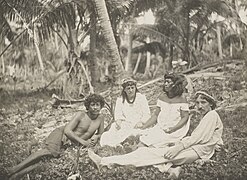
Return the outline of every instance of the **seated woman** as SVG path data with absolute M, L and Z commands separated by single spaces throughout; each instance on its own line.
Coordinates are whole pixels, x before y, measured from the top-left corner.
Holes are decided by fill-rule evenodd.
M 217 146 L 218 145 L 223 144 L 222 138 L 223 126 L 222 122 L 217 112 L 214 110 L 216 106 L 216 101 L 212 96 L 207 93 L 203 91 L 196 92 L 196 107 L 198 111 L 201 115 L 200 119 L 201 119 L 198 125 L 191 134 L 190 136 L 185 137 L 179 141 L 175 143 L 175 145 L 171 147 L 154 148 L 152 147 L 141 147 L 134 151 L 130 153 L 124 155 L 120 155 L 107 157 L 100 157 L 91 150 L 88 151 L 89 157 L 95 162 L 98 167 L 103 166 L 110 166 L 114 164 L 123 165 L 132 165 L 138 167 L 153 165 L 159 165 L 165 162 L 165 166 L 161 171 L 170 173 L 169 177 L 178 178 L 181 171 L 180 165 L 187 163 L 191 163 L 198 159 L 210 159 L 213 155 Z M 172 166 L 175 165 L 179 167 L 173 168 Z
M 148 106 L 148 102 L 145 96 L 138 92 L 136 85 L 136 81 L 130 78 L 127 78 L 123 80 L 122 85 L 123 89 L 122 92 L 122 96 L 117 98 L 116 103 L 115 110 L 114 115 L 115 113 L 115 123 L 112 124 L 110 129 L 101 136 L 100 143 L 101 146 L 107 145 L 110 146 L 116 146 L 118 145 L 131 135 L 135 135 L 136 134 L 138 130 L 137 129 L 143 125 L 150 117 L 150 111 Z
M 163 92 L 159 95 L 156 108 L 150 120 L 145 123 L 141 128 L 144 129 L 149 127 L 155 124 L 155 126 L 149 129 L 143 131 L 144 135 L 140 137 L 140 141 L 147 146 L 161 147 L 174 142 L 178 140 L 183 138 L 187 133 L 189 129 L 189 106 L 186 99 L 183 95 L 184 88 L 183 85 L 185 78 L 180 75 L 170 73 L 164 75 L 164 79 Z

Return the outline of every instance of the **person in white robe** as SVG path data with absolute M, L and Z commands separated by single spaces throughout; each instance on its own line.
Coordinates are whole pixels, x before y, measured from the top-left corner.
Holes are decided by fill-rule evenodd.
M 164 79 L 163 92 L 159 96 L 157 102 L 157 106 L 152 116 L 149 121 L 142 126 L 142 130 L 148 128 L 141 133 L 144 134 L 140 137 L 140 141 L 147 146 L 159 147 L 166 146 L 179 140 L 183 138 L 187 133 L 189 129 L 190 122 L 189 117 L 189 105 L 186 99 L 183 95 L 184 90 L 183 83 L 186 79 L 182 76 L 177 74 L 172 73 L 168 73 L 164 75 Z
M 190 136 L 185 137 L 180 140 L 173 145 L 175 146 L 158 148 L 150 147 L 142 147 L 130 153 L 124 155 L 120 155 L 107 157 L 101 157 L 96 154 L 91 150 L 88 151 L 89 157 L 95 162 L 98 167 L 105 166 L 110 166 L 114 164 L 123 165 L 132 165 L 138 167 L 153 165 L 159 168 L 160 171 L 169 173 L 169 177 L 178 178 L 181 171 L 180 165 L 187 163 L 191 163 L 199 159 L 207 160 L 211 158 L 215 152 L 216 148 L 223 144 L 222 137 L 223 130 L 223 126 L 222 122 L 218 113 L 214 110 L 216 106 L 216 102 L 214 98 L 206 92 L 202 91 L 196 92 L 196 107 L 198 111 L 201 115 L 201 119 L 197 127 L 193 131 Z M 175 165 L 178 167 L 171 167 Z
M 100 140 L 100 146 L 105 146 L 106 145 L 116 147 L 127 138 L 132 135 L 138 135 L 138 129 L 144 125 L 150 117 L 150 111 L 146 97 L 142 94 L 138 92 L 136 85 L 136 81 L 130 78 L 125 78 L 122 83 L 123 90 L 122 91 L 122 96 L 117 98 L 116 103 L 114 114 L 115 118 L 115 122 L 110 127 L 109 131 L 103 133 Z

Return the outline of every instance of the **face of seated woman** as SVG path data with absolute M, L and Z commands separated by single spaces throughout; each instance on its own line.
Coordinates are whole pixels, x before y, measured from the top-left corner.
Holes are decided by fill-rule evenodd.
M 171 91 L 174 84 L 174 82 L 172 81 L 173 80 L 168 78 L 164 80 L 163 90 L 166 92 L 167 92 Z
M 124 90 L 128 98 L 131 99 L 135 97 L 136 91 L 136 87 L 133 83 L 133 85 L 130 85 L 126 86 Z

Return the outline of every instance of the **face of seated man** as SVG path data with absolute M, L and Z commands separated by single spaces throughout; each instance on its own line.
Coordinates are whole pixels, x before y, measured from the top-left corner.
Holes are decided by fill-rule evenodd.
M 204 97 L 203 99 L 203 95 L 199 95 L 196 100 L 196 107 L 199 112 L 204 116 L 205 114 L 211 110 L 212 110 L 211 105 Z

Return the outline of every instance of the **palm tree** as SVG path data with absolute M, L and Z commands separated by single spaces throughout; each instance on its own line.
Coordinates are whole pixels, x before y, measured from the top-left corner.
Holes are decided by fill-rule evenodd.
M 175 54 L 181 54 L 181 56 L 184 60 L 189 62 L 190 66 L 197 64 L 196 60 L 192 57 L 194 49 L 192 45 L 195 40 L 195 47 L 198 45 L 197 40 L 199 40 L 199 34 L 205 31 L 205 27 L 211 28 L 214 27 L 211 22 L 209 18 L 213 11 L 226 17 L 235 17 L 234 20 L 237 20 L 237 14 L 227 1 L 208 0 L 189 0 L 185 1 L 179 0 L 167 0 L 163 1 L 163 5 L 157 6 L 154 10 L 156 17 L 156 24 L 152 26 L 148 25 L 136 26 L 135 35 L 147 35 L 156 39 L 160 39 L 160 43 L 167 44 L 170 46 L 170 66 L 173 59 L 173 55 L 174 47 L 177 52 L 179 52 Z

